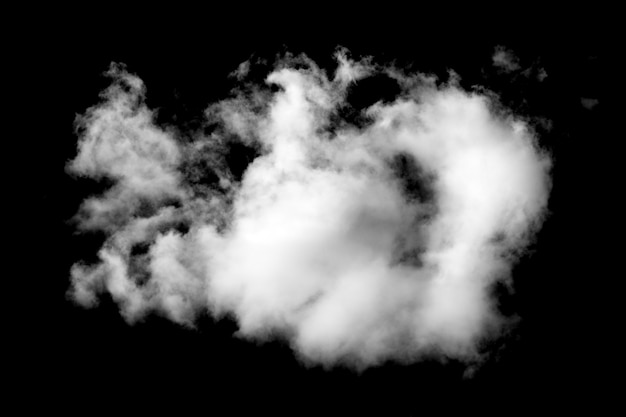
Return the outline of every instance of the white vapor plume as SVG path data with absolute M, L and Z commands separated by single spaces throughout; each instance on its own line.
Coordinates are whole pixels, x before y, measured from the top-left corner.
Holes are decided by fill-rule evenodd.
M 505 111 L 493 96 L 462 90 L 455 78 L 445 84 L 419 74 L 407 75 L 365 60 L 354 62 L 344 49 L 336 53 L 337 69 L 331 77 L 305 56 L 282 59 L 265 79 L 265 84 L 236 90 L 231 98 L 210 106 L 206 113 L 214 132 L 196 135 L 192 142 L 179 139 L 174 131 L 158 127 L 144 102 L 145 88 L 141 80 L 118 65 L 111 66 L 112 86 L 103 93 L 103 101 L 78 119 L 78 154 L 67 168 L 76 175 L 112 179 L 111 189 L 84 202 L 78 217 L 81 228 L 104 230 L 108 237 L 95 264 L 77 263 L 71 270 L 71 296 L 82 305 L 92 306 L 105 291 L 118 302 L 122 313 L 130 323 L 155 310 L 182 324 L 192 326 L 198 313 L 204 310 L 218 318 L 228 314 L 238 321 L 240 336 L 260 340 L 284 338 L 304 362 L 364 367 L 390 360 L 411 361 L 432 354 L 471 361 L 479 355 L 479 343 L 504 323 L 489 289 L 498 281 L 507 281 L 513 263 L 539 228 L 547 210 L 551 162 L 527 122 Z M 393 74 L 400 92 L 393 102 L 377 102 L 362 111 L 362 124 L 343 117 L 352 89 L 372 74 Z M 229 157 L 239 150 L 254 154 L 239 174 Z M 240 81 L 254 71 L 244 62 L 236 73 Z

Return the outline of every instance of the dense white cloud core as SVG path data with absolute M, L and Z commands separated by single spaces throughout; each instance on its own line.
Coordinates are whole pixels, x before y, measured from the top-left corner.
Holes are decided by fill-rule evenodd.
M 80 216 L 82 228 L 105 230 L 109 235 L 99 254 L 100 262 L 94 265 L 76 264 L 72 270 L 72 296 L 83 305 L 93 305 L 102 291 L 111 293 L 129 323 L 156 309 L 167 314 L 174 321 L 191 325 L 197 312 L 205 308 L 218 317 L 229 313 L 237 319 L 242 336 L 261 339 L 278 335 L 289 341 L 301 359 L 329 364 L 345 361 L 363 366 L 387 360 L 412 360 L 427 352 L 469 360 L 477 355 L 477 343 L 502 323 L 488 289 L 498 280 L 506 280 L 514 259 L 540 225 L 548 200 L 550 158 L 540 149 L 529 125 L 502 110 L 491 97 L 463 90 L 453 81 L 444 84 L 420 75 L 407 75 L 363 61 L 355 63 L 340 51 L 333 78 L 305 57 L 281 60 L 262 85 L 238 91 L 234 97 L 210 106 L 206 116 L 219 126 L 209 136 L 197 134 L 193 143 L 179 141 L 174 133 L 155 126 L 152 112 L 142 103 L 146 91 L 141 80 L 115 65 L 109 70 L 114 84 L 103 93 L 104 101 L 79 119 L 80 137 L 77 156 L 68 166 L 75 174 L 115 180 L 108 192 L 85 200 Z M 392 103 L 378 102 L 363 111 L 370 122 L 358 127 L 340 119 L 350 88 L 358 88 L 358 81 L 375 73 L 392 75 L 403 90 Z M 240 179 L 228 165 L 227 154 L 235 142 L 258 151 Z M 236 72 L 239 80 L 248 76 L 249 64 Z M 201 180 L 208 171 L 215 180 Z

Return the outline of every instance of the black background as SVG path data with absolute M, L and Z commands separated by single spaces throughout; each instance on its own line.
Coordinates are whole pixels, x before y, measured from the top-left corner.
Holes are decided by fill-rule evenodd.
M 471 409 L 504 411 L 512 409 L 576 409 L 587 400 L 600 378 L 598 370 L 610 369 L 610 352 L 597 336 L 605 332 L 587 311 L 592 307 L 596 310 L 602 289 L 589 284 L 598 271 L 577 261 L 594 250 L 581 247 L 590 224 L 582 219 L 600 215 L 600 208 L 583 201 L 572 207 L 569 197 L 598 190 L 587 172 L 609 170 L 594 161 L 602 151 L 587 147 L 591 137 L 596 139 L 601 104 L 591 112 L 581 105 L 581 97 L 599 97 L 599 36 L 582 21 L 565 23 L 567 16 L 538 22 L 531 18 L 512 29 L 506 21 L 495 27 L 492 20 L 477 21 L 472 14 L 451 22 L 445 14 L 420 11 L 414 19 L 394 20 L 404 11 L 353 20 L 329 18 L 331 11 L 305 23 L 301 13 L 260 19 L 252 14 L 243 22 L 235 12 L 211 11 L 193 18 L 164 10 L 156 16 L 105 9 L 75 17 L 39 21 L 20 32 L 27 41 L 20 47 L 12 68 L 35 87 L 22 108 L 30 121 L 23 126 L 30 154 L 20 190 L 36 201 L 23 209 L 33 230 L 27 249 L 26 278 L 32 307 L 20 332 L 18 385 L 26 408 L 91 412 L 119 410 L 195 412 L 212 415 L 270 414 L 418 415 L 425 410 Z M 121 62 L 146 82 L 148 107 L 159 108 L 160 121 L 197 128 L 205 105 L 227 96 L 231 85 L 226 76 L 250 56 L 270 58 L 282 52 L 304 53 L 332 70 L 332 54 L 338 44 L 348 48 L 353 56 L 372 55 L 380 62 L 395 60 L 397 64 L 444 77 L 449 68 L 461 75 L 463 85 L 485 84 L 502 94 L 503 101 L 524 114 L 546 117 L 553 125 L 551 132 L 542 132 L 542 144 L 554 154 L 553 191 L 550 202 L 551 214 L 532 249 L 514 271 L 516 294 L 502 300 L 523 318 L 516 332 L 491 348 L 497 353 L 471 378 L 463 378 L 463 366 L 430 362 L 407 366 L 389 364 L 358 375 L 343 369 L 302 368 L 285 345 L 278 342 L 260 345 L 232 338 L 236 326 L 226 320 L 216 323 L 209 317 L 201 317 L 197 330 L 187 330 L 154 315 L 132 327 L 123 322 L 114 303 L 106 299 L 93 311 L 77 307 L 66 299 L 69 267 L 78 260 L 93 258 L 101 237 L 77 235 L 69 222 L 84 197 L 99 190 L 95 183 L 66 176 L 64 164 L 76 154 L 74 118 L 98 102 L 98 94 L 109 82 L 102 75 L 111 62 Z M 539 65 L 549 73 L 544 83 L 500 74 L 489 67 L 495 45 L 505 45 L 517 54 L 523 66 Z M 384 82 L 370 90 L 386 95 Z M 362 105 L 375 100 L 363 92 Z

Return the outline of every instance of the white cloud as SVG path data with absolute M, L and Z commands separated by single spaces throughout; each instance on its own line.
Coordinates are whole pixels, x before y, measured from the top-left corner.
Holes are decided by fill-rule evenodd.
M 581 97 L 581 105 L 585 108 L 589 110 L 591 110 L 599 104 L 599 100 L 594 98 L 583 97 L 582 99 Z
M 545 80 L 548 76 L 548 75 L 547 71 L 543 68 L 539 68 L 537 72 L 537 80 L 541 82 Z
M 180 185 L 180 174 L 177 169 L 181 159 L 180 150 L 172 135 L 153 125 L 151 111 L 142 103 L 145 92 L 145 87 L 140 79 L 124 71 L 122 67 L 113 65 L 107 74 L 113 79 L 113 84 L 101 95 L 105 102 L 89 109 L 86 114 L 77 119 L 77 126 L 80 133 L 77 156 L 68 164 L 68 170 L 76 175 L 87 176 L 96 178 L 107 177 L 116 181 L 116 186 L 109 190 L 104 196 L 88 199 L 83 206 L 87 218 L 83 225 L 87 227 L 106 227 L 111 221 L 110 216 L 127 216 L 138 207 L 141 200 L 157 203 L 165 198 L 181 198 L 185 194 Z
M 492 57 L 492 61 L 494 66 L 498 67 L 507 72 L 518 71 L 521 67 L 517 58 L 513 52 L 509 50 L 502 46 L 497 46 Z
M 340 49 L 334 54 L 338 64 L 335 74 L 334 80 L 344 85 L 353 83 L 365 77 L 372 72 L 373 68 L 369 60 L 364 60 L 356 62 L 350 59 L 348 50 Z
M 151 122 L 151 112 L 140 103 L 144 90 L 140 80 L 119 70 L 103 104 L 89 110 L 80 122 L 83 127 L 77 156 L 70 166 L 81 175 L 107 176 L 117 181 L 110 191 L 85 203 L 90 215 L 83 221 L 97 224 L 111 234 L 100 253 L 100 265 L 74 267 L 72 293 L 77 301 L 92 306 L 101 290 L 110 292 L 130 322 L 157 308 L 179 323 L 193 324 L 194 311 L 205 307 L 216 315 L 235 314 L 243 336 L 262 339 L 278 334 L 288 339 L 302 360 L 333 364 L 343 360 L 359 368 L 387 360 L 413 360 L 423 353 L 432 352 L 468 360 L 477 359 L 477 343 L 503 322 L 487 289 L 497 280 L 505 279 L 513 261 L 511 249 L 522 250 L 545 213 L 550 184 L 550 159 L 539 147 L 531 129 L 513 117 L 494 113 L 488 97 L 462 90 L 454 80 L 438 86 L 432 77 L 403 74 L 395 69 L 376 68 L 367 61 L 352 62 L 344 50 L 337 53 L 338 69 L 331 79 L 307 58 L 299 58 L 309 66 L 296 68 L 288 60 L 279 64 L 265 81 L 282 87 L 278 92 L 245 94 L 212 106 L 208 113 L 221 123 L 222 130 L 184 146 Z M 349 83 L 377 72 L 393 74 L 404 92 L 389 106 L 379 103 L 366 110 L 373 122 L 364 128 L 347 127 L 330 130 L 328 120 L 345 100 Z M 248 166 L 240 182 L 228 180 L 227 164 L 220 160 L 225 136 L 235 134 L 245 144 L 258 143 L 263 152 Z M 205 159 L 223 180 L 220 191 L 185 178 L 181 163 Z M 141 213 L 135 201 L 149 199 L 154 210 Z M 184 233 L 169 230 L 181 220 L 191 227 Z M 123 207 L 125 215 L 114 218 L 105 214 Z M 136 255 L 132 248 L 141 243 L 150 249 Z M 400 176 L 398 155 L 407 161 Z M 408 177 L 420 180 L 407 188 Z M 167 206 L 173 197 L 178 206 Z M 131 92 L 120 89 L 124 82 Z

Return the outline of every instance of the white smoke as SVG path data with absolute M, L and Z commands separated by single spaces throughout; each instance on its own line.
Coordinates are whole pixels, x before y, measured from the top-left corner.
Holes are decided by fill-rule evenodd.
M 76 264 L 71 271 L 73 299 L 86 306 L 95 304 L 100 293 L 108 292 L 117 302 L 129 323 L 156 309 L 180 324 L 192 325 L 197 312 L 206 308 L 217 318 L 229 313 L 237 319 L 241 335 L 254 339 L 285 338 L 303 360 L 332 365 L 339 362 L 365 366 L 388 360 L 415 360 L 425 353 L 471 360 L 478 354 L 478 343 L 503 323 L 488 289 L 498 280 L 507 280 L 512 263 L 541 224 L 548 200 L 550 159 L 539 147 L 530 125 L 506 112 L 492 96 L 462 90 L 454 79 L 445 84 L 419 74 L 409 75 L 365 61 L 355 62 L 342 50 L 337 55 L 338 68 L 332 78 L 305 57 L 283 59 L 267 77 L 264 85 L 239 89 L 234 97 L 210 106 L 206 116 L 219 126 L 208 136 L 198 134 L 192 143 L 183 143 L 173 132 L 155 126 L 153 113 L 144 105 L 145 88 L 141 80 L 120 66 L 111 66 L 112 86 L 103 93 L 103 102 L 78 119 L 80 138 L 77 155 L 68 168 L 77 175 L 112 178 L 114 184 L 105 194 L 85 200 L 79 215 L 81 227 L 109 233 L 96 265 Z M 379 102 L 364 110 L 365 125 L 355 126 L 340 118 L 350 90 L 364 77 L 385 73 L 397 80 L 402 91 L 392 103 Z M 225 158 L 233 142 L 259 151 L 240 179 L 233 173 Z M 236 75 L 242 81 L 252 69 L 243 63 Z M 197 179 L 208 172 L 215 177 L 212 182 Z

